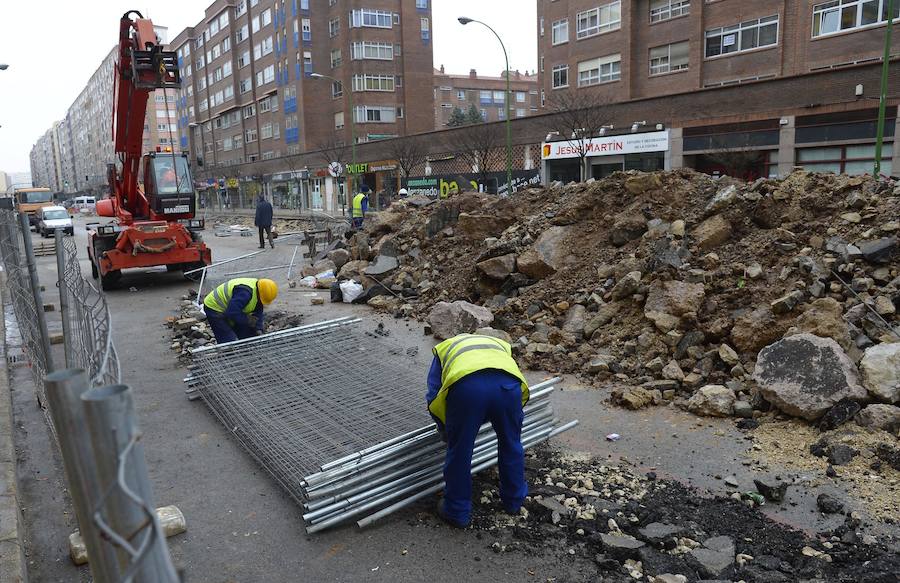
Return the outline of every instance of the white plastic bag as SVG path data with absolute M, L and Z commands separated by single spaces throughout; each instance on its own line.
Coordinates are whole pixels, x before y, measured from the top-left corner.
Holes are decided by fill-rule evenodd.
M 363 294 L 364 290 L 363 285 L 351 280 L 349 280 L 344 282 L 340 283 L 340 287 L 343 297 L 343 303 L 351 303 Z
M 313 276 L 307 276 L 298 281 L 299 285 L 312 288 L 315 288 L 317 284 L 317 278 Z

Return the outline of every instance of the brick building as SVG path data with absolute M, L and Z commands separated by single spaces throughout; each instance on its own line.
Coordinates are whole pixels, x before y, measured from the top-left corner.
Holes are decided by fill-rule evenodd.
M 334 209 L 343 195 L 343 183 L 296 161 L 299 153 L 319 149 L 332 152 L 323 156 L 345 164 L 351 161 L 350 148 L 354 135 L 358 144 L 433 129 L 431 16 L 429 0 L 332 0 L 313 3 L 308 0 L 218 0 L 207 7 L 204 21 L 179 33 L 169 46 L 178 53 L 183 84 L 176 101 L 179 144 L 195 162 L 196 174 L 210 183 L 227 175 L 228 196 L 251 197 L 259 191 L 257 185 L 245 192 L 241 183 L 265 175 L 266 187 L 279 205 Z M 365 177 L 373 188 L 388 187 L 389 175 Z M 251 163 L 238 177 L 229 167 Z M 327 159 L 316 166 L 328 167 Z
M 542 102 L 550 106 L 560 92 L 589 92 L 600 103 L 619 103 L 787 78 L 881 61 L 887 17 L 887 0 L 762 0 L 751 2 L 739 0 L 538 0 L 539 72 Z M 663 109 L 647 110 L 620 129 L 610 128 L 610 134 L 629 132 L 628 126 L 637 124 L 639 133 L 667 119 L 684 119 L 677 131 L 669 133 L 664 141 L 683 154 L 684 163 L 709 172 L 729 171 L 721 165 L 721 150 L 757 150 L 761 156 L 748 175 L 772 174 L 795 163 L 822 170 L 857 172 L 872 166 L 875 108 L 878 85 L 863 84 L 846 98 L 854 103 L 841 113 L 821 113 L 812 105 L 825 99 L 833 89 L 824 84 L 811 89 L 810 101 L 793 104 L 807 109 L 800 116 L 777 112 L 766 118 L 744 115 L 736 102 L 720 122 L 690 118 L 712 117 L 706 110 L 672 111 L 673 102 L 663 104 Z M 656 168 L 666 163 L 664 154 L 633 153 L 597 156 L 590 173 L 596 176 L 621 168 Z M 577 161 L 554 161 L 558 178 L 570 178 L 578 173 Z M 900 35 L 894 35 L 892 54 L 900 54 Z M 789 152 L 782 147 L 787 138 L 797 141 Z M 900 16 L 900 1 L 894 5 L 894 17 Z M 888 123 L 888 141 L 892 141 L 893 123 Z M 825 78 L 810 76 L 810 83 Z
M 484 120 L 489 122 L 505 120 L 505 108 L 506 72 L 497 77 L 479 76 L 475 69 L 471 69 L 468 75 L 458 75 L 446 73 L 443 66 L 434 70 L 435 129 L 441 129 L 445 127 L 455 107 L 465 112 L 473 105 L 477 108 Z M 539 113 L 539 88 L 537 75 L 510 71 L 510 89 L 512 96 L 510 108 L 513 119 Z

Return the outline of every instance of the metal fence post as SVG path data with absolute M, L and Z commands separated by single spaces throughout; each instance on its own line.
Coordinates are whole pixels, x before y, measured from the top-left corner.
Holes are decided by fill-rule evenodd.
M 44 357 L 46 372 L 54 370 L 46 319 L 43 309 L 43 304 L 37 270 L 28 217 L 26 213 L 19 213 L 19 218 L 21 227 L 27 266 L 29 274 L 32 291 L 34 298 L 37 319 L 39 327 L 39 331 Z
M 66 280 L 65 252 L 63 236 L 65 235 L 61 229 L 55 229 L 55 247 L 57 263 L 58 276 L 57 285 L 59 289 L 60 303 L 60 310 L 63 334 L 65 363 L 66 368 L 70 368 L 74 366 L 72 355 L 72 350 L 73 346 L 72 342 L 71 317 L 69 301 L 69 292 Z
M 177 583 L 179 578 L 171 560 L 165 538 L 156 514 L 139 430 L 136 425 L 132 392 L 128 386 L 119 384 L 90 389 L 81 397 L 90 434 L 101 488 L 98 504 L 94 510 L 94 522 L 108 539 L 114 543 L 123 580 L 139 583 Z
M 97 478 L 96 466 L 89 433 L 86 429 L 84 409 L 80 396 L 90 388 L 86 371 L 79 369 L 68 369 L 48 374 L 44 382 L 52 421 L 62 439 L 58 440 L 69 490 L 82 537 L 88 552 L 91 573 L 96 583 L 111 583 L 119 580 L 119 571 L 114 548 L 102 540 L 99 532 L 93 524 L 92 515 L 96 500 L 100 494 L 100 484 Z

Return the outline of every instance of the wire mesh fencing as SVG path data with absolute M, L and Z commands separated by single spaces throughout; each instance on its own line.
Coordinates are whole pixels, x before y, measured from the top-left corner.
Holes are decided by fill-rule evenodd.
M 112 328 L 110 312 L 105 295 L 83 276 L 77 253 L 77 247 L 74 237 L 64 237 L 59 234 L 56 239 L 61 311 L 63 322 L 66 364 L 68 368 L 81 368 L 88 373 L 92 386 L 100 386 L 120 383 L 119 361 L 112 338 Z
M 195 350 L 188 390 L 198 390 L 206 404 L 238 441 L 282 486 L 298 503 L 304 500 L 302 477 L 318 470 L 322 464 L 419 428 L 430 422 L 424 403 L 424 378 L 427 367 L 414 348 L 406 348 L 373 332 L 364 331 L 358 320 L 345 318 L 269 334 L 264 336 Z
M 26 253 L 26 244 L 25 237 L 30 237 L 30 231 L 24 232 L 21 219 L 15 211 L 7 209 L 0 209 L 0 254 L 6 275 L 7 292 L 13 307 L 23 345 L 23 349 L 28 359 L 38 402 L 47 414 L 46 398 L 43 387 L 43 379 L 52 367 L 52 363 L 43 312 L 43 304 L 40 300 L 40 289 L 35 289 L 36 281 L 29 271 L 29 259 Z

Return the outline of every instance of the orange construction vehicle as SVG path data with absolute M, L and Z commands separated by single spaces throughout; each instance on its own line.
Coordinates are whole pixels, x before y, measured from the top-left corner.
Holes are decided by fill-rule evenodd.
M 176 52 L 163 51 L 151 22 L 136 11 L 128 11 L 120 20 L 119 52 L 114 79 L 113 139 L 118 162 L 107 165 L 110 197 L 97 201 L 95 210 L 99 216 L 117 218 L 113 223 L 89 226 L 88 235 L 88 254 L 91 260 L 93 276 L 100 278 L 103 289 L 110 289 L 116 286 L 124 269 L 165 265 L 170 271 L 195 269 L 211 263 L 211 253 L 198 232 L 204 227 L 202 219 L 195 219 L 196 197 L 187 157 L 173 151 L 142 153 L 144 123 L 148 100 L 156 89 L 178 89 L 181 85 Z

